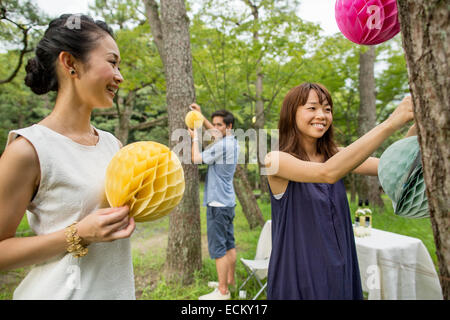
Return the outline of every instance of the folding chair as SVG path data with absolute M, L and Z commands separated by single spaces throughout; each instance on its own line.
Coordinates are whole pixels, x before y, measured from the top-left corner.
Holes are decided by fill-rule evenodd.
M 261 293 L 266 290 L 267 284 L 266 280 L 263 285 L 262 281 L 267 277 L 269 261 L 272 247 L 271 236 L 271 220 L 267 220 L 260 234 L 257 245 L 256 251 L 255 258 L 252 260 L 241 258 L 240 260 L 243 264 L 248 274 L 247 278 L 240 287 L 239 291 L 247 284 L 250 279 L 254 278 L 260 286 L 260 290 L 258 292 L 253 298 L 255 301 Z

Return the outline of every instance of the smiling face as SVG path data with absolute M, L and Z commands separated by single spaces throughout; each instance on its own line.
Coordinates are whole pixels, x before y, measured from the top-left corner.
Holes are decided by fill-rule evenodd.
M 311 161 L 312 157 L 317 160 L 325 161 L 334 155 L 338 150 L 334 141 L 334 132 L 332 122 L 333 119 L 332 114 L 334 108 L 331 94 L 322 84 L 318 83 L 305 82 L 289 90 L 283 101 L 278 128 L 279 128 L 279 150 L 290 154 L 304 161 Z
M 106 34 L 98 39 L 98 45 L 89 54 L 88 61 L 81 64 L 81 70 L 79 80 L 76 84 L 78 95 L 83 98 L 85 103 L 93 107 L 111 107 L 113 103 L 113 99 L 123 79 L 119 69 L 120 57 L 120 53 L 116 43 L 112 37 Z
M 221 133 L 221 137 L 225 137 L 227 133 L 227 129 L 231 129 L 232 128 L 232 124 L 230 124 L 227 126 L 224 121 L 223 117 L 219 116 L 216 116 L 212 118 L 212 123 L 214 127 L 214 129 Z
M 304 105 L 298 107 L 296 113 L 296 121 L 297 127 L 303 137 L 308 138 L 318 139 L 322 137 L 331 125 L 333 119 L 331 107 L 326 99 L 321 102 L 318 95 L 315 90 L 310 90 L 307 101 Z

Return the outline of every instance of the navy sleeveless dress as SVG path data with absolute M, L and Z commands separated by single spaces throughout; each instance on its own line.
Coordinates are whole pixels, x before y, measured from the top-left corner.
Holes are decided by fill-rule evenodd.
M 272 249 L 268 272 L 267 298 L 271 300 L 314 299 L 325 300 L 362 299 L 362 289 L 351 218 L 344 184 L 341 180 L 334 184 L 318 183 L 304 183 L 289 181 L 286 191 L 280 200 L 275 199 L 271 190 L 272 226 Z

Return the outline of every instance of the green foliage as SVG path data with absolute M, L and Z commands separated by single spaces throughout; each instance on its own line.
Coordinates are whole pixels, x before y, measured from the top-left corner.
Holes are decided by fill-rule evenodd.
M 15 49 L 19 46 L 21 46 L 23 35 L 22 29 L 30 29 L 31 37 L 36 37 L 35 32 L 39 32 L 39 26 L 42 26 L 48 23 L 49 17 L 37 7 L 34 1 L 26 0 L 9 0 L 0 2 L 0 41 L 4 46 L 4 48 L 8 48 Z
M 89 9 L 93 11 L 95 15 L 99 16 L 108 24 L 113 27 L 117 27 L 121 30 L 125 28 L 132 28 L 138 24 L 145 24 L 145 16 L 142 14 L 143 10 L 143 1 L 139 0 L 95 0 L 94 4 L 89 6 Z
M 3 151 L 7 140 L 7 135 L 10 130 L 30 124 L 34 122 L 39 114 L 45 114 L 45 101 L 36 98 L 24 84 L 23 80 L 25 76 L 24 70 L 24 66 L 38 38 L 41 34 L 40 26 L 45 25 L 48 20 L 47 15 L 39 10 L 39 9 L 32 1 L 14 0 L 0 2 L 0 43 L 2 48 L 0 51 L 0 80 L 5 80 L 12 76 L 19 64 L 21 51 L 27 49 L 20 68 L 17 74 L 13 77 L 12 81 L 0 84 L 0 155 Z M 26 32 L 27 37 L 23 37 Z
M 262 65 L 260 72 L 264 75 L 263 98 L 265 105 L 266 128 L 275 128 L 278 120 L 279 108 L 284 93 L 301 79 L 307 53 L 306 48 L 307 43 L 317 38 L 319 26 L 302 21 L 295 13 L 298 1 L 287 1 L 282 4 L 275 1 L 260 1 L 259 17 L 256 21 L 251 14 L 251 9 L 242 1 L 232 1 L 224 9 L 217 0 L 207 0 L 202 3 L 202 9 L 194 17 L 191 29 L 194 66 L 194 74 L 197 92 L 197 101 L 204 106 L 207 112 L 223 108 L 228 109 L 237 115 L 240 128 L 247 129 L 253 127 L 252 119 L 255 114 L 254 108 L 256 71 L 257 65 Z
M 379 50 L 379 55 L 383 56 L 377 60 L 386 64 L 386 68 L 376 77 L 377 93 L 377 109 L 380 111 L 378 115 L 379 122 L 386 119 L 396 106 L 395 103 L 401 101 L 404 96 L 410 93 L 408 82 L 408 75 L 406 71 L 406 63 L 401 42 L 401 37 L 397 36 L 387 44 L 380 45 Z
M 0 155 L 3 151 L 6 143 L 8 132 L 11 130 L 27 126 L 37 122 L 44 116 L 50 112 L 51 99 L 51 95 L 45 96 L 37 96 L 24 84 L 25 72 L 23 67 L 19 72 L 12 82 L 0 85 Z M 14 66 L 17 55 L 16 51 L 10 51 L 0 55 L 0 63 L 4 68 L 0 69 L 0 78 L 5 77 Z
M 234 113 L 237 119 L 236 128 L 248 129 L 253 127 L 256 67 L 256 63 L 261 63 L 264 78 L 263 97 L 265 105 L 265 128 L 276 129 L 282 100 L 289 89 L 304 81 L 321 82 L 331 91 L 335 105 L 334 125 L 339 145 L 347 145 L 357 139 L 357 117 L 359 105 L 358 84 L 359 52 L 360 48 L 343 37 L 340 33 L 332 36 L 320 36 L 320 26 L 301 20 L 295 13 L 299 1 L 256 1 L 260 14 L 257 21 L 252 15 L 250 7 L 242 0 L 234 0 L 233 5 L 221 6 L 219 0 L 203 0 L 201 4 L 201 9 L 194 13 L 191 23 L 191 43 L 197 102 L 201 105 L 206 116 L 218 109 L 227 109 Z M 168 114 L 165 105 L 165 83 L 163 65 L 152 39 L 149 25 L 145 18 L 142 0 L 117 0 L 113 1 L 97 0 L 90 8 L 93 14 L 102 16 L 116 31 L 116 39 L 122 55 L 121 71 L 125 80 L 116 98 L 115 115 L 95 115 L 92 122 L 98 127 L 114 133 L 119 124 L 116 112 L 123 112 L 125 107 L 133 107 L 130 127 Z M 23 83 L 23 65 L 14 83 L 0 86 L 0 134 L 2 151 L 8 130 L 39 121 L 52 109 L 55 95 L 50 94 L 36 98 Z M 387 67 L 377 77 L 377 106 L 379 122 L 386 118 L 407 89 L 407 74 L 399 38 L 378 47 L 380 59 Z M 168 144 L 168 127 L 164 125 L 143 130 L 131 130 L 128 143 L 139 140 L 153 140 Z M 14 67 L 19 52 L 11 50 L 0 56 L 3 66 L 0 70 L 0 76 L 5 77 Z M 258 33 L 258 42 L 253 36 Z M 397 140 L 402 133 L 392 138 Z M 389 140 L 382 149 L 393 141 Z

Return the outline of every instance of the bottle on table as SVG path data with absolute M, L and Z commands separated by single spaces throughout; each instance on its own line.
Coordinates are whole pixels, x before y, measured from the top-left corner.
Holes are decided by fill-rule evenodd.
M 369 231 L 372 227 L 372 211 L 369 206 L 369 201 L 367 198 L 365 201 L 365 209 L 364 207 L 365 215 L 365 227 L 369 229 Z
M 361 216 L 364 212 L 362 206 L 363 208 L 363 201 L 361 200 L 359 200 L 358 205 L 358 207 L 356 211 L 355 212 L 355 227 L 358 227 L 362 225 L 361 222 Z
M 363 209 L 363 201 L 359 199 L 358 207 L 356 211 L 355 212 L 355 220 L 354 231 L 354 235 L 358 237 L 364 237 L 366 234 L 364 224 L 365 223 L 364 216 L 365 213 Z
M 361 208 L 360 221 L 360 225 L 365 228 L 366 226 L 366 208 L 364 200 L 363 202 L 362 200 L 363 204 Z

